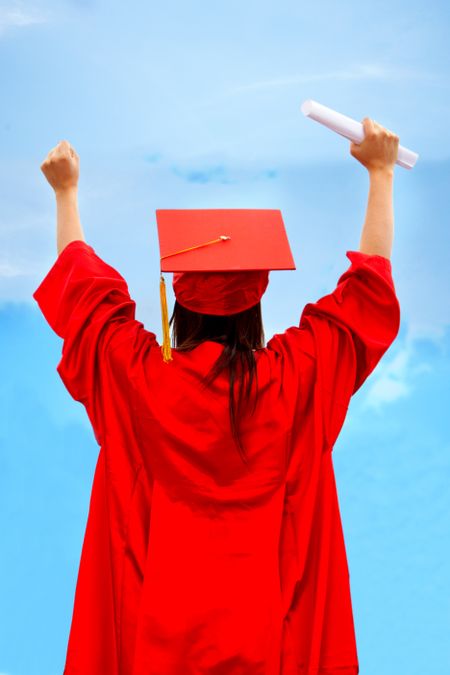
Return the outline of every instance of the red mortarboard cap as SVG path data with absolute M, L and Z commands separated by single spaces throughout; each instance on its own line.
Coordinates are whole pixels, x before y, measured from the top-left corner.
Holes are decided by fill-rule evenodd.
M 177 301 L 183 306 L 193 311 L 207 314 L 228 315 L 240 312 L 258 303 L 266 289 L 270 270 L 281 270 L 296 269 L 280 210 L 276 209 L 157 209 L 156 213 L 160 251 L 161 282 L 160 287 L 163 327 L 163 353 L 165 362 L 171 359 L 167 305 L 163 272 L 174 272 L 173 287 Z

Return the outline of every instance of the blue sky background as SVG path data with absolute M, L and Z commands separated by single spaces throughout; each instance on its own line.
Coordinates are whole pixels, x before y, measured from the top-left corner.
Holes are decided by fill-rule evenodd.
M 392 266 L 402 314 L 400 334 L 369 379 L 353 398 L 333 455 L 349 564 L 361 675 L 442 675 L 450 673 L 449 489 L 450 467 L 449 412 L 450 347 L 449 198 L 450 160 L 450 53 L 446 44 L 450 27 L 450 4 L 443 2 L 286 2 L 255 1 L 135 3 L 64 0 L 58 3 L 0 1 L 0 346 L 2 354 L 0 452 L 0 670 L 3 675 L 53 675 L 62 674 L 76 580 L 98 448 L 83 407 L 71 399 L 56 371 L 62 344 L 41 315 L 31 295 L 56 259 L 54 195 L 39 168 L 48 151 L 62 139 L 70 140 L 80 156 L 80 214 L 86 238 L 100 256 L 124 275 L 138 307 L 137 317 L 161 339 L 156 208 L 281 208 L 297 267 L 296 271 L 274 272 L 262 302 L 266 339 L 298 322 L 303 305 L 331 291 L 349 263 L 344 252 L 357 249 L 367 203 L 368 173 L 349 153 L 349 141 L 302 116 L 299 105 L 309 97 L 361 121 L 366 115 L 398 133 L 402 144 L 420 154 L 413 171 L 396 166 L 394 182 L 395 230 Z M 168 283 L 169 310 L 175 297 Z

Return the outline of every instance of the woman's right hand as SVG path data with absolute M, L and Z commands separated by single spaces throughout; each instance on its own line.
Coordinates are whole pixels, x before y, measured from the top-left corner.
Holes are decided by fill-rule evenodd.
M 364 132 L 364 139 L 359 145 L 351 141 L 350 150 L 351 155 L 370 171 L 377 170 L 393 170 L 398 156 L 399 136 L 380 125 L 372 119 L 365 117 L 362 121 Z

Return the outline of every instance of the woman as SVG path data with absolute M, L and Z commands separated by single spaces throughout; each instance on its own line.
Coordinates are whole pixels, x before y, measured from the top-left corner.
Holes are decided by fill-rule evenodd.
M 350 153 L 368 169 L 370 180 L 369 200 L 359 250 L 346 252 L 351 263 L 331 293 L 304 307 L 299 324 L 273 336 L 264 348 L 259 303 L 244 312 L 222 318 L 193 312 L 176 303 L 173 316 L 175 346 L 172 367 L 164 363 L 156 336 L 135 319 L 135 306 L 123 277 L 100 258 L 84 238 L 77 207 L 79 156 L 66 140 L 50 151 L 41 168 L 56 193 L 58 258 L 33 295 L 53 330 L 65 341 L 57 369 L 71 396 L 84 404 L 100 447 L 79 571 L 65 669 L 66 675 L 292 675 L 354 675 L 359 672 L 347 564 L 332 462 L 332 450 L 344 421 L 351 396 L 359 389 L 399 333 L 400 310 L 391 273 L 393 230 L 392 185 L 399 138 L 368 118 L 363 119 L 365 138 L 360 145 L 351 144 Z M 235 406 L 234 387 L 250 381 L 252 374 L 258 378 L 257 406 L 252 390 Z

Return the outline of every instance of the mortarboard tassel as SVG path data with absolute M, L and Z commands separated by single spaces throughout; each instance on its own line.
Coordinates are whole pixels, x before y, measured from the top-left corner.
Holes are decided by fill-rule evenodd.
M 170 335 L 170 329 L 169 325 L 166 292 L 165 281 L 161 272 L 160 281 L 160 295 L 162 319 L 163 337 L 163 344 L 161 347 L 163 357 L 163 361 L 167 362 L 174 359 L 171 354 Z
M 165 280 L 160 272 L 160 295 L 163 335 L 163 344 L 161 347 L 163 357 L 163 361 L 166 363 L 172 360 L 170 340 L 170 329 L 168 315 Z M 160 260 L 171 256 L 211 244 L 229 240 L 232 238 L 227 235 L 220 235 L 218 238 L 205 242 L 168 254 L 161 256 Z

